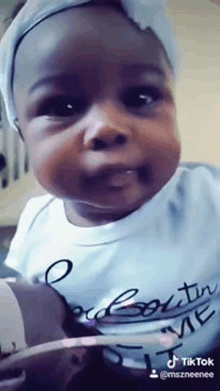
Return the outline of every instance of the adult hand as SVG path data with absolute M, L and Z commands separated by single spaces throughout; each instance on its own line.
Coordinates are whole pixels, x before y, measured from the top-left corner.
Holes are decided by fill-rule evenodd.
M 67 307 L 58 294 L 51 287 L 41 284 L 30 284 L 22 282 L 9 283 L 10 286 L 18 300 L 22 313 L 23 317 L 26 337 L 26 341 L 29 347 L 44 343 L 69 337 L 77 336 L 80 325 L 74 324 Z M 72 348 L 70 349 L 64 349 L 56 352 L 48 353 L 31 358 L 27 364 L 25 363 L 26 374 L 27 378 L 25 390 L 48 390 L 50 389 L 54 391 L 65 390 L 67 385 L 73 376 L 85 368 L 89 360 L 89 353 L 87 348 Z M 81 329 L 82 335 L 86 335 L 86 331 Z

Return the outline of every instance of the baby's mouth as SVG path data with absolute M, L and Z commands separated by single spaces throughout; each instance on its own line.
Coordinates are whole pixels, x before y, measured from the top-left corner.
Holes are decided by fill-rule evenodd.
M 108 186 L 113 187 L 123 187 L 128 186 L 138 179 L 137 176 L 137 171 L 135 170 L 121 170 L 123 171 L 113 173 L 106 178 L 105 182 Z
M 95 185 L 114 188 L 122 188 L 130 186 L 135 183 L 140 182 L 146 182 L 149 176 L 149 172 L 143 167 L 137 169 L 131 168 L 112 169 L 107 171 L 104 173 L 95 177 L 89 179 L 89 182 Z

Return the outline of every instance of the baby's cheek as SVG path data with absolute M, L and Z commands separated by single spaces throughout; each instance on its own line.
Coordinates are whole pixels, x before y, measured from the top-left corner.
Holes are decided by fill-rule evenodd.
M 178 146 L 179 148 L 180 146 L 180 135 L 178 129 L 177 116 L 176 109 L 174 106 L 170 105 L 164 112 L 163 117 L 163 121 L 168 134 L 170 139 L 173 140 L 173 144 Z
M 36 150 L 33 156 L 31 157 L 32 165 L 35 177 L 44 189 L 50 192 L 51 192 L 55 191 L 55 195 L 56 195 L 56 191 L 59 190 L 60 175 L 59 176 L 60 168 L 59 170 L 60 164 L 58 157 L 54 154 L 50 154 L 46 155 L 45 153 L 39 152 L 38 155 Z
M 68 183 L 74 184 L 73 183 L 78 180 L 79 170 L 79 159 L 77 153 L 69 147 L 67 147 L 66 143 L 59 146 L 55 143 L 51 142 L 52 143 L 48 146 L 41 142 L 41 143 L 32 148 L 30 152 L 31 162 L 35 176 L 38 181 L 42 186 L 46 190 L 59 197 L 66 196 L 66 188 Z

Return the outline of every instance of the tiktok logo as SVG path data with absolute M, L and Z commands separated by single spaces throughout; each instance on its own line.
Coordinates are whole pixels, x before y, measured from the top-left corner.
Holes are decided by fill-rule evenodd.
M 173 359 L 168 361 L 167 364 L 168 368 L 170 368 L 171 369 L 176 367 L 176 362 L 180 361 L 179 360 L 179 358 L 174 355 L 173 354 Z

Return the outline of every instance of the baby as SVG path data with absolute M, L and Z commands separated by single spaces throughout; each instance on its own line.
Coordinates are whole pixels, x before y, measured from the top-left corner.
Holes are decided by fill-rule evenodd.
M 163 1 L 123 0 L 119 1 L 55 0 L 29 0 L 16 17 L 2 42 L 0 58 L 1 88 L 9 121 L 18 130 L 28 149 L 31 162 L 37 180 L 49 194 L 29 201 L 22 215 L 5 264 L 18 271 L 29 281 L 49 284 L 64 296 L 77 320 L 105 335 L 144 335 L 152 333 L 151 343 L 135 345 L 128 342 L 103 348 L 103 360 L 114 372 L 125 376 L 144 372 L 148 376 L 152 371 L 177 367 L 187 370 L 193 358 L 199 367 L 205 356 L 213 370 L 212 350 L 217 346 L 219 334 L 219 292 L 220 172 L 218 168 L 208 164 L 180 163 L 181 149 L 176 119 L 175 90 L 177 62 L 166 17 L 166 7 Z

